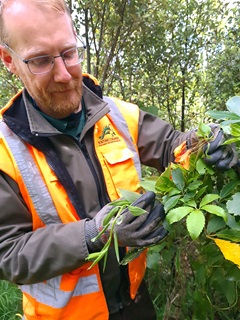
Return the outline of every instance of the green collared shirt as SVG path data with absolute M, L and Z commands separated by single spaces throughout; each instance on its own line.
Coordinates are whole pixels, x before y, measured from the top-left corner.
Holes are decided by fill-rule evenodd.
M 73 113 L 67 117 L 61 119 L 57 119 L 47 115 L 44 113 L 34 104 L 34 106 L 43 117 L 54 127 L 59 131 L 65 134 L 70 135 L 74 137 L 79 139 L 81 133 L 86 121 L 85 110 L 84 102 L 82 98 L 82 110 L 77 113 Z

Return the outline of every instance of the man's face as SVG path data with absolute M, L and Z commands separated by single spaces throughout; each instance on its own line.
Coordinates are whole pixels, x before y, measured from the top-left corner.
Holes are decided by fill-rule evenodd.
M 67 50 L 76 46 L 77 41 L 73 31 L 71 21 L 68 15 L 52 9 L 46 9 L 43 11 L 34 5 L 21 3 L 17 2 L 6 9 L 4 16 L 6 28 L 11 42 L 7 44 L 20 56 L 24 59 L 28 59 L 47 54 L 57 56 Z M 15 55 L 10 52 L 10 57 L 6 58 L 8 68 L 14 73 L 19 76 L 29 93 L 43 112 L 55 118 L 63 118 L 78 110 L 81 101 L 82 93 L 82 73 L 80 64 L 66 68 L 62 58 L 56 58 L 54 68 L 48 73 L 35 75 L 30 72 L 27 65 L 23 62 Z

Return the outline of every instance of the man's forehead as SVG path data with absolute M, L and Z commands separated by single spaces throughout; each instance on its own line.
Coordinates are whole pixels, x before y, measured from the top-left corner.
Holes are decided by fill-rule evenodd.
M 11 4 L 6 7 L 4 11 L 4 22 L 7 33 L 12 42 L 20 42 L 18 41 L 30 42 L 38 36 L 40 35 L 43 36 L 50 35 L 54 29 L 55 23 L 56 25 L 60 18 L 62 22 L 61 24 L 63 28 L 62 32 L 65 33 L 64 30 L 68 30 L 67 25 L 69 26 L 69 22 L 71 21 L 70 16 L 66 12 L 60 11 L 48 6 L 43 7 L 36 5 L 36 1 L 18 0 L 11 0 Z

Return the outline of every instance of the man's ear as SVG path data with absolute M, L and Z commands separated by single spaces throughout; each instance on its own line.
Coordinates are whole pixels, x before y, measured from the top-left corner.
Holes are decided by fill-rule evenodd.
M 10 55 L 8 51 L 4 46 L 0 46 L 0 57 L 4 64 L 7 69 L 11 72 L 15 74 L 16 74 L 17 70 L 16 71 L 16 67 L 11 55 Z

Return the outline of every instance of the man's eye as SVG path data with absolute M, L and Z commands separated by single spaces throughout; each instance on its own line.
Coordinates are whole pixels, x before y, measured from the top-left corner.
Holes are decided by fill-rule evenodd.
M 45 56 L 41 57 L 35 58 L 29 60 L 29 62 L 35 66 L 42 66 L 50 64 L 52 61 L 52 57 L 50 56 Z
M 77 55 L 77 49 L 75 48 L 70 50 L 69 50 L 63 53 L 63 56 L 64 60 L 70 60 L 76 57 Z

